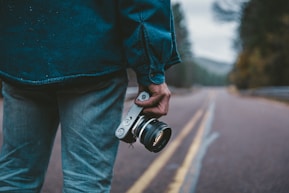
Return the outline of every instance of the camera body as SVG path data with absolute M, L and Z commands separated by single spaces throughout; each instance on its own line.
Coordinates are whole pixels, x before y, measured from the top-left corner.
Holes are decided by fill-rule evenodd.
M 136 142 L 137 138 L 139 138 L 141 143 L 150 151 L 155 152 L 155 153 L 161 151 L 165 147 L 169 140 L 171 136 L 171 128 L 165 123 L 161 122 L 155 118 L 150 118 L 145 116 L 142 112 L 143 108 L 133 103 L 131 107 L 126 115 L 116 130 L 115 135 L 117 138 L 127 143 L 132 143 Z M 148 100 L 150 96 L 147 92 L 142 92 L 138 95 L 137 100 L 143 101 Z

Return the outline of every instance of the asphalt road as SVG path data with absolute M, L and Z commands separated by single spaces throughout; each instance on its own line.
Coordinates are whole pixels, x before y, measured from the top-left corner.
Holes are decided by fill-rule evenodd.
M 289 105 L 261 98 L 245 97 L 230 93 L 226 88 L 207 88 L 194 92 L 186 92 L 173 95 L 169 114 L 161 119 L 174 129 L 171 140 L 164 150 L 157 154 L 147 151 L 141 143 L 135 143 L 133 148 L 127 144 L 121 143 L 116 163 L 112 187 L 112 193 L 193 193 L 289 193 Z M 60 143 L 58 133 L 50 163 L 42 193 L 60 193 L 62 184 L 61 180 Z M 129 107 L 131 100 L 124 106 Z

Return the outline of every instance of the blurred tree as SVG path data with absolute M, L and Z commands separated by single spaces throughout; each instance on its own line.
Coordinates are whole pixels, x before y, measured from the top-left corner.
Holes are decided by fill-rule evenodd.
M 239 41 L 240 52 L 233 71 L 230 78 L 239 88 L 251 88 L 265 86 L 278 86 L 289 85 L 289 14 L 289 0 L 250 0 L 250 1 L 238 4 L 241 6 L 239 16 L 240 23 L 239 30 Z M 217 17 L 223 21 L 230 21 L 229 15 L 238 15 L 236 11 L 223 9 L 224 6 L 219 1 L 214 3 L 213 9 L 217 15 L 224 15 Z M 240 2 L 242 0 L 231 0 L 230 2 L 236 1 Z M 222 0 L 223 3 L 226 0 Z
M 192 53 L 192 46 L 191 42 L 189 38 L 189 34 L 185 17 L 184 12 L 180 3 L 175 3 L 172 7 L 174 18 L 174 24 L 176 33 L 176 37 L 178 49 L 182 60 L 181 64 L 176 65 L 170 69 L 166 72 L 166 80 L 168 84 L 173 86 L 180 87 L 191 87 L 193 84 L 193 70 L 194 66 L 192 58 L 193 54 Z
M 264 86 L 278 86 L 289 85 L 289 41 L 289 0 L 277 0 L 273 1 L 269 0 L 251 0 L 244 8 L 239 31 L 241 42 L 242 52 L 246 52 L 249 53 L 247 59 L 243 61 L 247 62 L 249 79 L 250 80 L 247 86 L 250 88 Z
M 241 12 L 242 8 L 244 5 L 248 0 L 218 0 L 214 2 L 213 1 L 212 8 L 214 16 L 214 19 L 219 22 L 224 22 L 239 21 L 241 16 Z

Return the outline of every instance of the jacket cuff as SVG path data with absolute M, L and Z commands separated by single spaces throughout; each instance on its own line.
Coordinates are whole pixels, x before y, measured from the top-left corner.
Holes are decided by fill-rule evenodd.
M 149 65 L 143 65 L 136 68 L 133 70 L 135 71 L 137 76 L 137 80 L 140 85 L 147 86 L 151 84 L 161 84 L 165 82 L 165 69 L 163 68 L 155 68 L 158 67 L 162 66 L 164 65 L 160 65 L 155 67 Z
M 143 86 L 147 86 L 151 84 L 157 84 L 157 85 L 161 84 L 165 82 L 165 75 L 161 73 L 151 73 L 147 75 L 145 75 L 137 74 L 137 80 L 139 84 Z

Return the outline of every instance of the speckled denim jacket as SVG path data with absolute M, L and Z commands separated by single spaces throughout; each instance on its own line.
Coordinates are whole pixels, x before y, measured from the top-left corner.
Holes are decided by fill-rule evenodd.
M 0 0 L 0 78 L 24 84 L 39 85 L 61 82 L 79 77 L 91 77 L 105 75 L 130 67 L 135 70 L 139 83 L 143 85 L 164 83 L 164 70 L 180 61 L 176 48 L 175 38 L 170 0 L 43 0 Z

